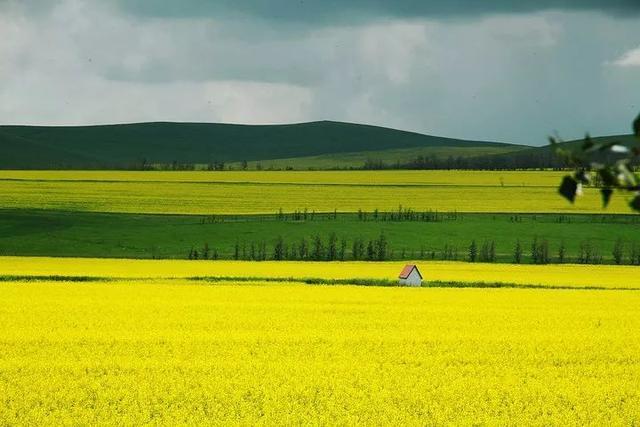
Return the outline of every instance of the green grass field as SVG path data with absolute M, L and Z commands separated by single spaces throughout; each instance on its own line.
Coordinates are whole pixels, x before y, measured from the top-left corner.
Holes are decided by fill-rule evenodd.
M 251 244 L 266 244 L 270 257 L 276 240 L 281 236 L 290 247 L 319 234 L 325 242 L 332 233 L 347 241 L 347 259 L 355 239 L 371 240 L 384 233 L 395 259 L 444 257 L 443 250 L 448 246 L 463 260 L 471 242 L 495 241 L 498 262 L 511 262 L 517 239 L 522 243 L 525 263 L 533 239 L 548 240 L 552 259 L 563 242 L 566 248 L 566 261 L 577 260 L 579 245 L 588 241 L 604 262 L 611 262 L 613 245 L 619 238 L 625 241 L 625 259 L 635 243 L 636 216 L 630 215 L 622 197 L 616 197 L 613 204 L 606 212 L 614 215 L 603 215 L 597 189 L 586 189 L 587 194 L 573 206 L 557 195 L 556 188 L 564 172 L 394 171 L 370 172 L 173 172 L 59 171 L 0 171 L 0 198 L 4 204 L 0 214 L 0 254 L 9 255 L 158 258 L 186 258 L 191 249 L 201 252 L 205 243 L 222 258 L 232 258 L 236 241 L 248 252 Z M 354 213 L 360 210 L 397 211 L 399 206 L 420 211 L 439 211 L 441 220 L 436 222 L 372 220 L 371 212 L 364 222 Z M 275 213 L 281 209 L 286 213 L 307 209 L 308 220 L 276 220 Z M 445 214 L 458 211 L 453 220 Z M 515 214 L 519 212 L 540 212 L 532 214 Z
M 309 241 L 317 234 L 326 242 L 331 233 L 336 233 L 338 239 L 347 239 L 349 253 L 353 241 L 358 238 L 374 239 L 384 232 L 396 258 L 416 258 L 422 256 L 428 259 L 434 251 L 436 259 L 441 259 L 445 245 L 457 248 L 459 259 L 465 259 L 470 242 L 496 241 L 498 261 L 511 263 L 516 240 L 520 239 L 525 254 L 523 259 L 528 262 L 529 247 L 533 239 L 548 240 L 554 258 L 561 243 L 566 244 L 567 261 L 576 260 L 580 243 L 589 240 L 606 261 L 611 261 L 611 251 L 617 238 L 625 240 L 628 250 L 634 242 L 640 243 L 640 236 L 634 236 L 640 221 L 637 216 L 587 215 L 520 215 L 516 217 L 511 214 L 460 214 L 454 219 L 444 216 L 437 222 L 405 221 L 401 222 L 374 220 L 361 221 L 353 214 L 317 216 L 313 221 L 276 220 L 275 216 L 233 216 L 217 217 L 213 223 L 210 217 L 187 215 L 179 216 L 167 215 L 115 214 L 35 210 L 0 210 L 0 255 L 105 257 L 122 258 L 185 258 L 192 247 L 201 252 L 205 242 L 223 258 L 232 258 L 236 241 L 247 248 L 252 243 L 266 242 L 270 255 L 276 239 L 281 236 L 289 244 L 298 244 L 303 237 Z

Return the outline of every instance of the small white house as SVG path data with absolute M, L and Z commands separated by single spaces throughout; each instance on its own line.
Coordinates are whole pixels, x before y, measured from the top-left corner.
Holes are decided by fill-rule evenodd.
M 404 267 L 399 276 L 399 284 L 406 286 L 420 287 L 422 283 L 423 278 L 417 266 L 412 264 L 409 264 Z

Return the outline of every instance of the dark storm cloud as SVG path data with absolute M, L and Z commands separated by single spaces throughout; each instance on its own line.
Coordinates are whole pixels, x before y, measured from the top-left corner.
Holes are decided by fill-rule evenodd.
M 144 16 L 169 17 L 226 16 L 248 16 L 273 21 L 327 24 L 364 21 L 389 18 L 423 18 L 427 17 L 440 18 L 448 17 L 460 18 L 499 13 L 524 13 L 548 10 L 573 10 L 598 11 L 619 16 L 640 14 L 640 0 L 402 0 L 244 0 L 159 0 L 151 2 L 147 0 L 119 0 L 122 7 L 132 13 Z
M 414 1 L 404 0 L 258 0 L 251 2 L 239 0 L 0 0 L 0 116 L 4 123 L 79 124 L 166 120 L 253 123 L 282 123 L 326 119 L 360 122 L 453 137 L 539 144 L 554 130 L 567 139 L 582 136 L 586 130 L 599 135 L 627 132 L 629 119 L 637 114 L 640 89 L 640 0 L 581 1 L 465 0 Z

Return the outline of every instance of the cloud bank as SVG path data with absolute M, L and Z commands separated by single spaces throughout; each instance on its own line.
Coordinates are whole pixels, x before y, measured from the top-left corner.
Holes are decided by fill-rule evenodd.
M 117 1 L 78 0 L 26 1 L 0 0 L 0 122 L 7 123 L 76 124 L 163 120 L 255 123 L 280 123 L 326 119 L 361 122 L 453 137 L 544 144 L 545 136 L 557 129 L 565 138 L 579 137 L 587 130 L 594 134 L 626 133 L 630 118 L 639 111 L 638 36 L 640 3 L 633 1 L 588 1 L 489 2 L 357 1 L 292 2 L 281 0 L 245 2 L 217 1 Z
M 640 3 L 635 0 L 493 0 L 486 1 L 470 0 L 393 0 L 312 0 L 302 1 L 280 0 L 247 0 L 243 1 L 223 0 L 214 1 L 208 0 L 156 0 L 152 2 L 145 0 L 119 0 L 119 6 L 131 13 L 143 16 L 170 17 L 184 17 L 221 16 L 232 17 L 245 16 L 258 17 L 270 21 L 315 23 L 320 24 L 354 22 L 382 19 L 459 18 L 484 16 L 494 14 L 530 13 L 553 10 L 562 11 L 598 11 L 619 16 L 626 16 L 640 13 Z
M 619 58 L 613 62 L 613 64 L 622 67 L 640 67 L 640 47 L 629 51 L 624 54 Z

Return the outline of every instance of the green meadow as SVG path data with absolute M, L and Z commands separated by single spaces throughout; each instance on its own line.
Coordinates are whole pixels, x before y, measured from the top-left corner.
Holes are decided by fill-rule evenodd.
M 209 258 L 216 251 L 220 258 L 233 259 L 236 246 L 249 252 L 251 245 L 266 244 L 269 258 L 276 241 L 281 237 L 288 246 L 298 245 L 303 238 L 310 242 L 316 235 L 326 242 L 333 232 L 339 241 L 347 240 L 347 260 L 355 239 L 377 239 L 382 232 L 387 239 L 393 258 L 429 258 L 442 259 L 457 254 L 458 259 L 466 259 L 469 246 L 474 239 L 480 247 L 485 242 L 495 242 L 497 261 L 512 262 L 516 241 L 521 241 L 524 262 L 529 262 L 530 246 L 534 239 L 548 242 L 552 261 L 562 244 L 566 247 L 566 262 L 576 261 L 581 245 L 588 243 L 604 262 L 611 262 L 613 245 L 620 239 L 624 241 L 628 252 L 636 241 L 640 244 L 640 236 L 636 236 L 640 218 L 628 215 L 486 214 L 442 214 L 427 220 L 382 220 L 382 214 L 375 220 L 371 212 L 361 218 L 356 214 L 318 214 L 297 220 L 287 213 L 282 218 L 277 215 L 226 215 L 220 216 L 123 214 L 35 210 L 0 210 L 0 255 L 9 255 L 138 258 L 187 258 L 192 248 L 202 254 L 205 243 L 209 248 Z
M 613 263 L 613 247 L 617 247 L 625 263 L 638 262 L 640 237 L 635 237 L 640 218 L 630 214 L 623 197 L 617 197 L 607 211 L 602 211 L 597 189 L 587 188 L 584 196 L 573 206 L 557 195 L 557 186 L 564 173 L 556 171 L 451 171 L 227 172 L 37 171 L 1 171 L 0 176 L 0 196 L 4 202 L 0 214 L 0 255 L 184 259 L 188 257 L 258 259 L 297 257 L 292 253 L 305 244 L 310 251 L 313 241 L 341 248 L 339 258 L 353 259 L 357 241 L 363 243 L 360 252 L 366 252 L 368 243 L 384 237 L 388 259 L 467 259 L 471 243 L 475 241 L 479 253 L 485 245 L 492 246 L 490 261 L 513 262 L 519 241 L 521 262 L 531 262 L 534 241 L 545 246 L 545 262 L 580 262 L 588 251 L 590 262 Z M 275 244 L 281 245 L 282 253 L 275 255 Z

